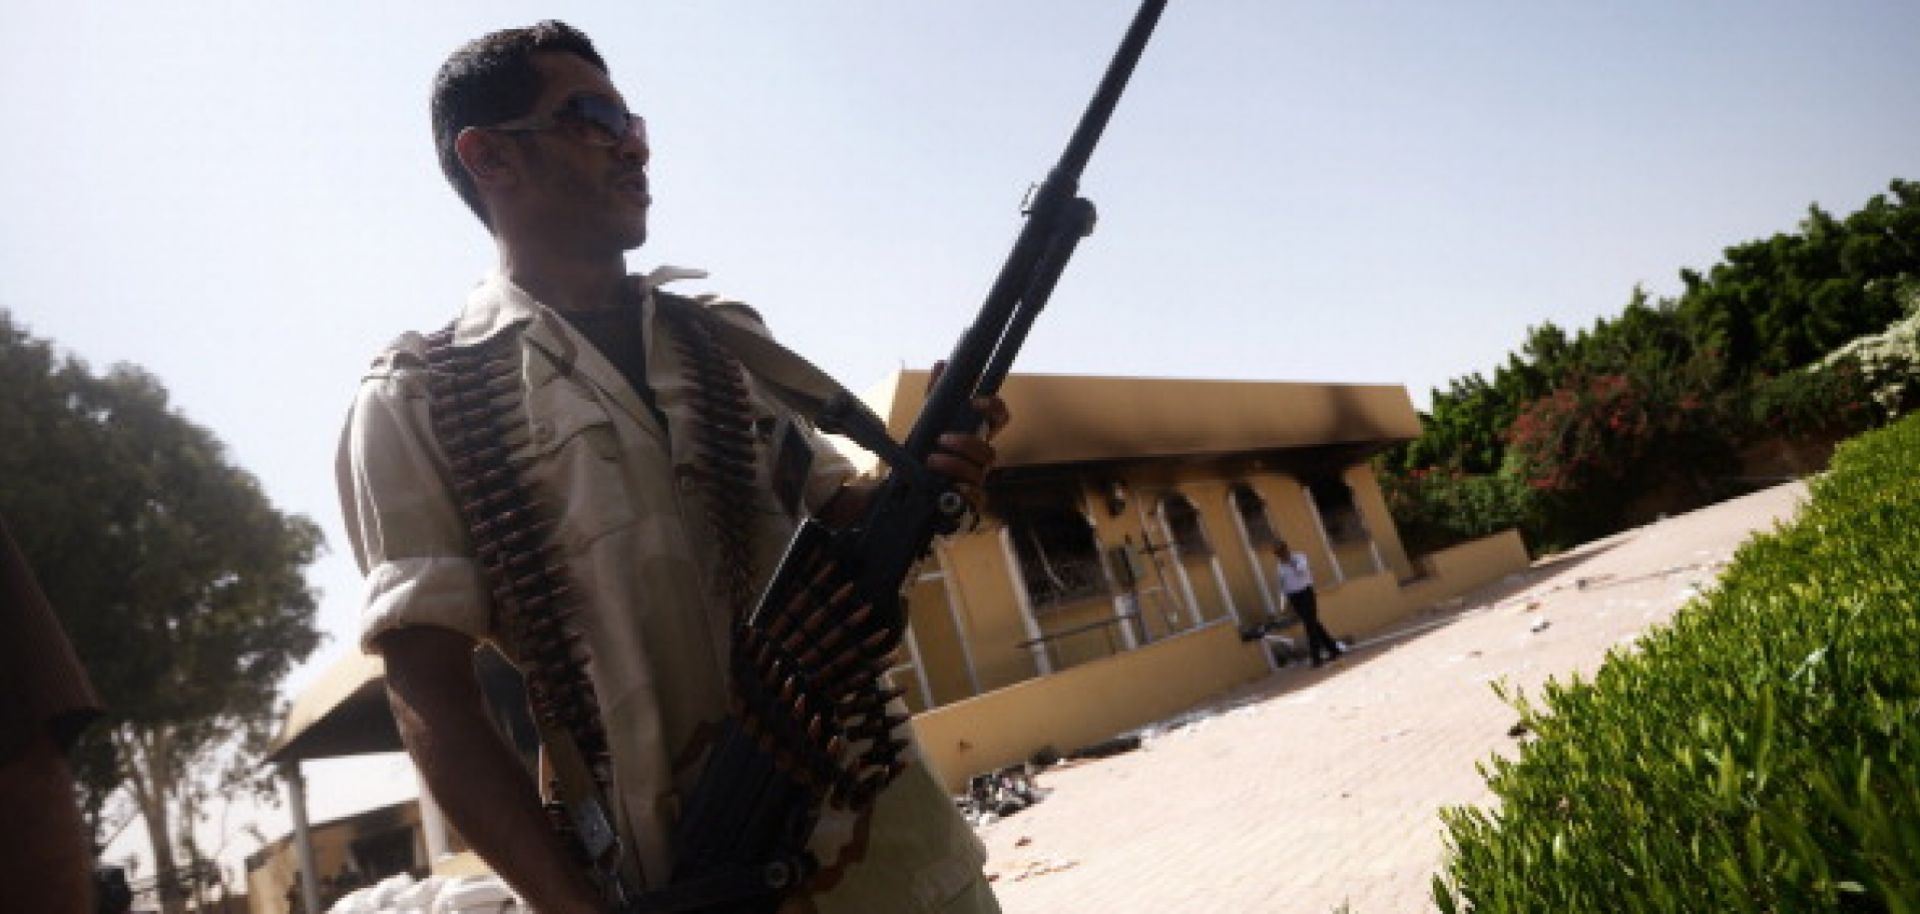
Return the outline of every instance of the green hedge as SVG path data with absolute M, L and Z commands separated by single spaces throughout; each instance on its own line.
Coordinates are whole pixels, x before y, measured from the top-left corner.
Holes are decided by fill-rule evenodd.
M 1435 902 L 1445 912 L 1920 912 L 1920 563 L 1920 415 L 1842 445 L 1828 474 L 1813 481 L 1811 502 L 1795 521 L 1744 544 L 1717 589 L 1684 608 L 1669 626 L 1649 633 L 1632 652 L 1615 652 L 1590 682 L 1548 683 L 1537 703 L 1506 693 L 1537 737 L 1521 746 L 1517 760 L 1495 758 L 1480 768 L 1500 801 L 1496 811 L 1467 807 L 1444 810 L 1450 858 L 1433 885 Z

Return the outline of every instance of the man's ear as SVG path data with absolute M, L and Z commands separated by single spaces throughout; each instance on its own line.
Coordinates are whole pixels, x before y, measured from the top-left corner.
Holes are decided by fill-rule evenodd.
M 503 137 L 490 131 L 467 127 L 456 136 L 454 150 L 463 167 L 467 170 L 477 188 L 499 190 L 512 185 L 518 178 L 518 162 Z

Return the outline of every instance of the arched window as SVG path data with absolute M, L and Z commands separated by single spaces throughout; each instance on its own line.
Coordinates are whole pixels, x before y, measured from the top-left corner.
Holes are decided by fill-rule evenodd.
M 1229 491 L 1230 499 L 1242 522 L 1250 547 L 1259 548 L 1271 544 L 1276 538 L 1266 508 L 1265 500 L 1247 483 L 1236 483 Z
M 1185 496 L 1176 493 L 1167 496 L 1163 504 L 1164 516 L 1175 547 L 1183 558 L 1194 558 L 1209 557 L 1213 555 L 1213 547 L 1206 537 L 1198 512 Z
M 1008 511 L 1008 531 L 1020 564 L 1020 571 L 1034 610 L 1040 612 L 1082 600 L 1109 595 L 1091 525 L 1077 510 L 1063 505 L 1028 502 Z
M 1334 544 L 1367 542 L 1370 538 L 1350 487 L 1336 474 L 1318 474 L 1304 479 L 1328 537 Z

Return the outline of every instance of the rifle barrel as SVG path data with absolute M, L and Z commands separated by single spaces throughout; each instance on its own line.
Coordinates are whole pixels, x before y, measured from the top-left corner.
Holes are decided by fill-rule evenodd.
M 1057 174 L 1071 176 L 1076 183 L 1092 154 L 1166 5 L 1167 0 L 1145 0 L 1140 7 L 1072 136 L 1055 170 Z
M 934 450 L 937 437 L 944 432 L 978 429 L 979 421 L 970 404 L 973 397 L 993 394 L 1024 340 L 1026 327 L 1044 306 L 1072 245 L 1057 243 L 1063 233 L 1086 234 L 1075 204 L 1079 180 L 1168 0 L 1144 0 L 1056 165 L 1029 199 L 1026 220 L 974 320 L 957 343 L 902 445 L 911 458 L 924 461 Z M 1054 275 L 1041 276 L 1043 266 Z

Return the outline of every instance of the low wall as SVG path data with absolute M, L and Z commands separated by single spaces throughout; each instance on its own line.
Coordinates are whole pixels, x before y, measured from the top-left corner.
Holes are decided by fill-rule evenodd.
M 1243 644 L 1229 620 L 1160 640 L 1137 650 L 1079 665 L 1053 675 L 1024 681 L 918 715 L 911 722 L 926 762 L 950 792 L 960 792 L 971 776 L 1023 761 L 1045 746 L 1064 753 L 1184 711 L 1210 697 L 1269 673 L 1258 644 Z
M 1428 578 L 1406 588 L 1406 595 L 1412 603 L 1411 608 L 1417 608 L 1473 590 L 1530 567 L 1531 559 L 1517 530 L 1511 529 L 1429 554 L 1421 559 L 1432 572 Z
M 1352 578 L 1333 588 L 1318 591 L 1321 620 L 1336 638 L 1351 639 L 1373 634 L 1402 622 L 1414 612 L 1495 581 L 1529 567 L 1530 559 L 1518 531 L 1509 530 L 1422 556 L 1421 561 L 1428 575 L 1402 585 L 1390 572 Z M 1304 633 L 1297 624 L 1284 632 L 1304 642 Z
M 1320 620 L 1336 638 L 1361 636 L 1384 628 L 1400 620 L 1408 610 L 1403 601 L 1400 587 L 1394 575 L 1390 571 L 1351 579 L 1330 590 L 1317 591 Z M 1305 638 L 1295 625 L 1295 634 Z

